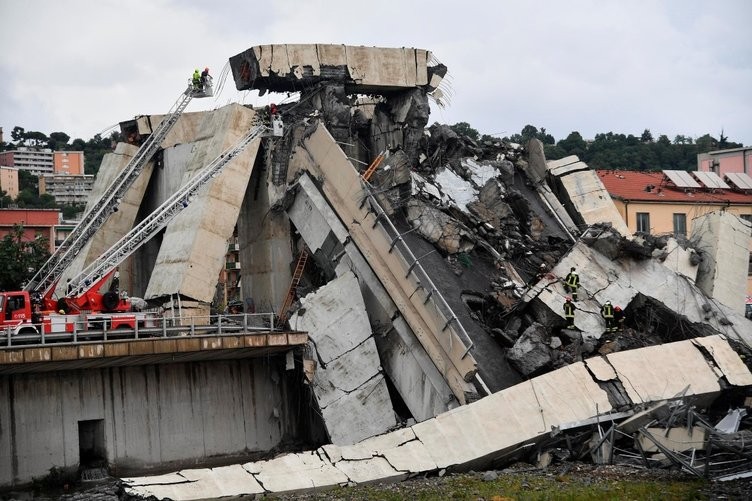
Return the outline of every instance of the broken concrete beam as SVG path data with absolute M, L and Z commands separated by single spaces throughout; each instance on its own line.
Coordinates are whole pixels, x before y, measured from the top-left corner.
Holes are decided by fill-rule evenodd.
M 609 194 L 596 172 L 589 169 L 585 163 L 577 161 L 571 161 L 573 157 L 568 157 L 558 161 L 551 161 L 547 164 L 550 175 L 558 181 L 561 189 L 555 190 L 575 221 L 588 226 L 596 223 L 610 222 L 621 235 L 630 235 L 630 231 L 615 206 Z
M 326 460 L 322 459 L 318 454 L 311 452 L 284 455 L 271 460 L 244 464 L 243 468 L 253 475 L 256 480 L 262 485 L 267 492 L 284 493 L 291 493 L 308 491 L 312 489 L 342 485 L 346 484 L 349 480 L 346 474 Z
M 382 433 L 396 425 L 396 418 L 381 367 L 358 282 L 354 274 L 349 272 L 301 299 L 301 307 L 290 319 L 290 324 L 293 328 L 308 332 L 321 365 L 314 374 L 313 391 L 320 408 L 326 429 L 333 444 L 351 444 L 368 437 Z
M 583 363 L 575 363 L 490 395 L 484 398 L 403 430 L 399 430 L 347 447 L 324 446 L 314 453 L 289 454 L 270 460 L 242 465 L 269 494 L 331 487 L 351 481 L 343 471 L 355 471 L 344 466 L 347 461 L 362 462 L 382 456 L 394 470 L 388 469 L 384 463 L 376 465 L 389 479 L 398 473 L 428 473 L 447 468 L 456 471 L 488 468 L 515 454 L 521 448 L 549 438 L 551 431 L 559 427 L 570 428 L 569 424 L 588 421 L 613 410 L 607 394 L 590 374 Z M 676 395 L 676 384 L 667 384 L 671 377 L 658 370 L 640 376 L 634 372 L 645 366 L 659 367 L 669 360 L 680 360 L 687 365 L 681 369 L 679 377 L 689 383 L 687 394 L 698 400 L 707 400 L 716 393 L 707 381 L 723 377 L 712 354 L 701 353 L 700 348 L 689 340 L 662 345 L 663 350 L 639 349 L 634 351 L 633 359 L 644 359 L 643 365 L 630 372 L 621 372 L 618 362 L 614 366 L 622 384 L 626 387 L 636 380 L 641 391 L 632 406 L 670 399 Z M 148 477 L 127 483 L 126 493 L 143 496 L 149 483 Z M 178 478 L 161 476 L 162 482 L 178 482 L 186 477 L 182 475 Z M 720 337 L 715 337 L 719 347 L 727 342 Z M 375 480 L 375 475 L 365 475 L 368 482 Z M 688 356 L 690 350 L 696 350 L 697 356 Z
M 405 257 L 391 244 L 394 239 L 378 221 L 386 216 L 381 212 L 378 219 L 371 208 L 378 204 L 367 193 L 357 172 L 327 130 L 318 124 L 303 141 L 303 145 L 294 151 L 292 161 L 305 166 L 315 177 L 321 179 L 324 194 L 347 228 L 352 240 L 363 254 L 393 300 L 400 313 L 416 335 L 436 366 L 446 379 L 456 398 L 462 403 L 478 392 L 469 383 L 477 372 L 476 362 L 468 350 L 467 341 L 458 334 L 463 331 L 449 312 L 439 314 L 439 294 L 435 292 L 430 296 L 413 271 L 418 263 L 407 262 Z M 368 198 L 367 204 L 359 203 Z
M 297 180 L 298 188 L 294 202 L 287 210 L 288 215 L 303 239 L 311 250 L 319 266 L 339 276 L 354 270 L 359 282 L 372 327 L 387 333 L 378 335 L 375 339 L 383 367 L 414 418 L 418 421 L 422 421 L 459 405 L 450 388 L 402 316 L 394 314 L 398 309 L 361 253 L 351 241 L 345 228 L 307 173 L 303 172 Z
M 311 87 L 323 81 L 343 83 L 354 88 L 359 93 L 391 91 L 398 89 L 421 87 L 430 91 L 436 89 L 446 72 L 446 67 L 435 63 L 430 51 L 412 48 L 391 48 L 317 44 L 275 44 L 255 46 L 230 58 L 230 63 L 237 90 L 258 89 L 279 92 L 296 91 L 303 87 Z

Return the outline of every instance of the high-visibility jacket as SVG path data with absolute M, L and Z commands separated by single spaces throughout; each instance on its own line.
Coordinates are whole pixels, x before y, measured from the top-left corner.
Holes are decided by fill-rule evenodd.
M 565 281 L 570 287 L 577 287 L 579 284 L 579 277 L 577 273 L 571 272 L 566 276 Z
M 573 318 L 575 314 L 575 305 L 570 302 L 565 302 L 563 306 L 566 318 Z
M 603 318 L 613 318 L 614 314 L 613 306 L 610 304 L 604 304 L 601 309 L 601 314 Z

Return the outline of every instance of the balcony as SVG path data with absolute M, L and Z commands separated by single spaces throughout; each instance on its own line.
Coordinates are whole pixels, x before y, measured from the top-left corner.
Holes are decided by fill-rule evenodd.
M 239 262 L 226 262 L 225 270 L 240 270 L 241 266 Z

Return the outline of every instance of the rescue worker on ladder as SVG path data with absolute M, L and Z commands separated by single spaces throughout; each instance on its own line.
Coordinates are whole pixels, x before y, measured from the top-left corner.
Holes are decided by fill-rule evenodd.
M 601 311 L 601 315 L 604 319 L 606 323 L 606 332 L 616 332 L 617 328 L 614 319 L 614 310 L 612 305 L 610 301 L 606 301 L 602 306 Z
M 206 88 L 207 81 L 209 77 L 209 68 L 207 67 L 206 66 L 200 76 L 200 81 L 202 89 Z
M 567 321 L 566 329 L 575 329 L 574 321 L 575 311 L 576 308 L 572 301 L 572 297 L 566 297 L 565 304 L 564 302 L 563 308 L 565 313 L 565 317 Z
M 569 274 L 565 278 L 564 285 L 565 291 L 571 295 L 573 301 L 577 301 L 578 297 L 579 277 L 574 267 L 572 267 Z

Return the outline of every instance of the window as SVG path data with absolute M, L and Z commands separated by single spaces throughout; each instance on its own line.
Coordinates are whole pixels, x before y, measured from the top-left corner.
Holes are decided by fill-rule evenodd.
M 644 213 L 638 212 L 636 214 L 637 232 L 641 232 L 648 233 L 650 232 L 650 217 L 649 213 Z
M 675 237 L 686 237 L 686 214 L 682 213 L 673 213 L 673 231 Z
M 743 214 L 739 216 L 745 221 L 751 224 L 752 224 L 752 215 L 747 214 Z
M 752 252 L 750 255 L 748 267 L 748 276 L 752 276 Z

